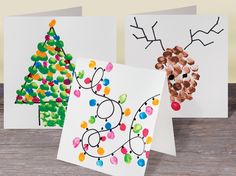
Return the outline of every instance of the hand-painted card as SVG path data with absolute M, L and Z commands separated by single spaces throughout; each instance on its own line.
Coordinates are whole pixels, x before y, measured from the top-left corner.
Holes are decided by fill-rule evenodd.
M 136 15 L 127 17 L 126 26 L 126 34 L 125 63 L 129 65 L 138 66 L 148 68 L 155 68 L 158 70 L 165 70 L 168 78 L 168 87 L 170 94 L 170 105 L 174 112 L 174 117 L 184 117 L 182 118 L 193 117 L 201 118 L 208 117 L 228 117 L 228 57 L 227 26 L 227 21 L 225 17 L 219 16 L 174 15 Z
M 51 17 L 7 17 L 5 20 L 4 52 L 5 50 L 4 75 L 5 79 L 4 84 L 4 128 L 34 128 L 57 127 L 62 127 L 64 122 L 66 109 L 73 77 L 74 65 L 74 59 L 79 56 L 84 57 L 88 55 L 92 57 L 103 58 L 106 60 L 115 61 L 116 49 L 116 43 L 115 20 L 111 17 L 57 17 L 54 19 Z
M 140 176 L 144 175 L 152 143 L 159 140 L 153 137 L 154 133 L 158 133 L 158 129 L 154 129 L 159 117 L 159 108 L 164 101 L 163 96 L 163 86 L 165 85 L 166 77 L 165 72 L 148 69 L 143 69 L 101 61 L 79 58 L 77 60 L 73 84 L 72 82 L 71 95 L 68 104 L 66 115 L 67 115 L 62 133 L 57 159 L 65 161 L 108 174 L 117 176 L 124 175 L 135 175 Z

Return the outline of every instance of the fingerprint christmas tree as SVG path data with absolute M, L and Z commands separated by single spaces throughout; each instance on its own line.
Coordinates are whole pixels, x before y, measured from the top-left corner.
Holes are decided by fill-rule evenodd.
M 49 23 L 49 30 L 46 35 L 44 41 L 38 43 L 36 53 L 32 55 L 31 60 L 35 63 L 28 68 L 29 74 L 23 78 L 25 82 L 20 89 L 16 91 L 17 94 L 15 103 L 18 104 L 30 104 L 28 105 L 39 104 L 38 114 L 39 124 L 40 126 L 42 121 L 44 126 L 58 126 L 62 127 L 64 122 L 65 113 L 67 106 L 73 76 L 74 68 L 74 64 L 70 62 L 72 59 L 72 55 L 64 52 L 63 46 L 64 48 L 64 43 L 56 33 L 54 27 L 57 21 L 53 20 Z

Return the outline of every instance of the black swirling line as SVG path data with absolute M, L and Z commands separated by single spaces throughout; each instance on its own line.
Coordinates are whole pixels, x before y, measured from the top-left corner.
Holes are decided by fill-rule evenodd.
M 133 124 L 136 120 L 136 117 L 137 115 L 141 110 L 144 105 L 146 106 L 148 101 L 152 99 L 153 101 L 154 99 L 154 98 L 159 96 L 161 94 L 156 94 L 158 95 L 155 95 L 146 100 L 139 108 L 136 112 L 132 121 L 130 130 L 129 135 L 129 140 L 131 137 L 131 133 L 133 128 Z M 129 146 L 133 153 L 137 155 L 137 156 L 141 156 L 145 151 L 145 150 L 140 154 L 139 154 L 135 152 L 134 153 L 134 149 L 133 151 L 132 148 L 131 141 L 129 141 Z M 141 138 L 142 140 L 144 139 L 142 138 Z M 144 144 L 145 144 L 145 143 L 143 140 Z
M 94 94 L 101 97 L 106 98 L 108 99 L 103 101 L 103 102 L 108 101 L 112 102 L 112 101 L 116 102 L 119 106 L 121 110 L 121 116 L 120 120 L 118 124 L 112 128 L 108 130 L 101 130 L 99 131 L 95 129 L 89 129 L 87 128 L 85 132 L 83 134 L 80 141 L 81 141 L 82 148 L 84 152 L 84 153 L 93 158 L 99 159 L 101 158 L 105 158 L 112 155 L 118 151 L 122 148 L 123 148 L 125 144 L 129 143 L 130 148 L 131 152 L 132 152 L 138 156 L 138 157 L 144 153 L 145 151 L 142 152 L 142 154 L 137 154 L 133 149 L 131 145 L 130 141 L 136 138 L 141 138 L 145 146 L 145 143 L 142 138 L 138 135 L 131 138 L 131 132 L 133 123 L 135 120 L 136 116 L 139 111 L 139 110 L 136 113 L 132 121 L 131 127 L 130 128 L 130 132 L 129 139 L 125 142 L 118 148 L 112 152 L 108 154 L 101 156 L 96 156 L 89 153 L 85 150 L 84 146 L 83 139 L 86 133 L 87 133 L 90 131 L 95 131 L 95 132 L 89 135 L 88 138 L 88 145 L 92 147 L 98 147 L 100 143 L 101 140 L 100 133 L 108 131 L 111 131 L 119 126 L 123 116 L 123 109 L 120 104 L 120 103 L 115 100 L 110 99 L 110 98 L 103 95 L 98 94 L 97 92 L 92 89 L 101 82 L 100 81 L 104 80 L 102 79 L 95 85 L 92 84 L 94 77 L 97 72 L 98 69 L 102 69 L 103 70 L 103 72 L 102 77 L 103 79 L 104 74 L 104 69 L 101 68 L 101 67 L 97 69 L 93 75 L 91 80 L 90 83 L 91 83 L 90 87 L 85 87 L 80 84 L 78 80 L 78 77 L 76 77 L 76 72 L 75 74 L 76 80 L 80 88 L 89 89 L 91 89 Z M 97 144 L 96 145 L 92 145 L 89 141 L 90 137 L 96 134 L 98 134 L 99 139 Z M 146 103 L 148 101 L 151 99 L 152 99 L 157 96 L 159 96 L 159 94 L 150 98 L 143 103 L 139 109 L 141 109 Z M 114 108 L 114 106 L 112 107 Z M 112 110 L 114 111 L 114 109 Z

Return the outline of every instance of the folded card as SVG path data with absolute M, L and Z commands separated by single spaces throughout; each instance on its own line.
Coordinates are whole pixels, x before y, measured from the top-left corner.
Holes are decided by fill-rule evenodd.
M 34 128 L 57 127 L 62 127 L 65 117 L 65 113 L 70 92 L 70 88 L 74 67 L 74 59 L 79 56 L 89 56 L 99 58 L 106 60 L 115 61 L 116 55 L 116 30 L 115 19 L 112 17 L 55 17 L 30 17 L 22 16 L 20 17 L 6 17 L 5 22 L 4 47 L 4 128 Z
M 65 121 L 61 137 L 57 159 L 72 163 L 105 173 L 113 175 L 144 175 L 150 151 L 152 142 L 156 143 L 159 139 L 155 137 L 154 133 L 157 134 L 159 129 L 154 127 L 160 118 L 161 105 L 168 99 L 164 96 L 167 92 L 164 88 L 166 81 L 166 76 L 165 72 L 138 68 L 90 59 L 84 59 L 77 59 L 73 83 L 72 81 L 71 95 L 68 104 Z M 166 111 L 166 116 L 161 118 L 171 119 L 170 114 Z
M 174 110 L 174 117 L 178 117 L 182 118 L 193 117 L 201 118 L 206 117 L 228 117 L 228 61 L 227 22 L 226 18 L 222 16 L 207 16 L 185 15 L 132 15 L 127 18 L 126 23 L 125 63 L 129 65 L 150 68 L 155 68 L 158 70 L 165 70 L 168 78 L 168 89 L 170 93 L 170 101 L 169 106 Z

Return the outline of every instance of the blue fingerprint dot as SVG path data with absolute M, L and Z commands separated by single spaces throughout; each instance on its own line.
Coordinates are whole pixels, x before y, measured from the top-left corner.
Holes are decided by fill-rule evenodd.
M 105 125 L 105 127 L 108 131 L 109 130 L 111 129 L 111 123 L 107 122 Z
M 89 105 L 92 106 L 96 106 L 96 100 L 95 99 L 91 99 L 89 102 Z
M 36 62 L 35 65 L 36 68 L 39 68 L 42 64 L 40 62 Z
M 103 85 L 106 86 L 108 86 L 110 82 L 109 79 L 104 79 L 103 81 Z
M 103 161 L 101 160 L 97 160 L 96 164 L 98 165 L 96 166 L 102 167 L 103 165 Z
M 45 94 L 47 97 L 51 95 L 51 92 L 47 91 Z
M 140 119 L 146 119 L 147 118 L 147 114 L 145 112 L 141 112 L 139 115 Z
M 143 159 L 139 159 L 137 162 L 137 164 L 141 167 L 145 166 L 145 160 Z
M 58 41 L 59 39 L 60 41 L 60 37 L 58 35 L 54 35 L 54 37 L 53 38 Z
M 32 93 L 33 93 L 33 92 L 32 88 L 28 88 L 30 89 L 26 89 L 26 92 L 30 93 L 28 94 Z
M 53 81 L 53 82 L 58 85 L 58 81 L 56 80 Z

